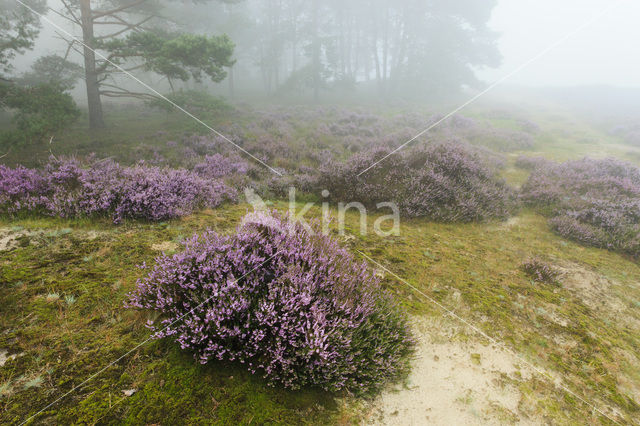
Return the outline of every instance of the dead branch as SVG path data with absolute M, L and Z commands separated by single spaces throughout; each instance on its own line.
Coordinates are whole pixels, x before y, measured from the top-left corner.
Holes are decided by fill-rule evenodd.
M 104 16 L 112 16 L 117 13 L 125 10 L 139 5 L 145 2 L 147 0 L 137 0 L 132 3 L 125 5 L 106 11 L 98 11 L 93 13 L 91 19 L 94 20 Z
M 96 37 L 96 39 L 102 39 L 115 37 L 125 32 L 139 28 L 141 25 L 150 20 L 154 18 L 154 16 L 149 16 L 139 22 L 134 24 L 122 23 L 115 23 L 115 25 L 123 25 L 126 27 L 114 33 Z
M 112 91 L 106 90 L 108 91 L 100 91 L 101 95 L 109 97 L 127 97 L 140 99 L 147 100 L 162 99 L 156 96 L 147 93 L 133 92 L 124 90 L 122 91 Z
M 72 14 L 72 17 L 67 16 L 60 12 L 50 7 L 48 7 L 48 9 L 64 19 L 65 19 L 72 23 L 79 25 L 81 25 L 80 21 L 76 20 L 74 16 Z
M 69 13 L 78 24 L 81 25 L 81 21 L 78 17 L 73 11 L 73 10 L 66 0 L 61 0 L 63 4 Z

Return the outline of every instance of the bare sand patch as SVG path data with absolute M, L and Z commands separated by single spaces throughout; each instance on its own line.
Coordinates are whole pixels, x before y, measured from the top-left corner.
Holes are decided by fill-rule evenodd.
M 171 252 L 175 251 L 178 247 L 178 244 L 174 242 L 170 241 L 164 241 L 164 242 L 152 244 L 151 249 L 155 251 L 167 252 Z
M 46 243 L 43 237 L 54 238 L 61 236 L 73 234 L 74 237 L 92 241 L 104 236 L 108 232 L 92 230 L 86 231 L 78 230 L 74 230 L 67 228 L 61 230 L 49 229 L 30 230 L 18 226 L 14 227 L 6 227 L 0 228 L 0 252 L 12 250 L 18 247 L 22 247 L 30 245 L 36 245 Z
M 615 292 L 611 290 L 615 283 L 607 277 L 576 263 L 568 262 L 564 262 L 556 266 L 562 273 L 560 280 L 564 288 L 568 289 L 574 296 L 580 300 L 588 307 L 599 312 L 605 312 L 616 315 L 624 312 L 626 307 L 622 300 L 615 296 Z
M 517 226 L 520 226 L 522 223 L 522 218 L 517 216 L 513 216 L 500 223 L 493 226 L 488 227 L 488 230 L 492 232 L 503 231 L 508 231 Z
M 31 238 L 37 236 L 41 234 L 40 232 L 30 231 L 24 229 L 16 228 L 0 228 L 0 252 L 4 251 L 8 251 L 20 246 L 29 245 L 31 242 Z
M 413 327 L 418 340 L 416 357 L 412 364 L 412 371 L 406 383 L 384 392 L 373 404 L 367 423 L 379 425 L 477 425 L 514 423 L 521 424 L 540 424 L 521 415 L 519 411 L 522 395 L 512 382 L 531 378 L 532 372 L 511 353 L 499 347 L 455 339 L 458 332 L 454 327 L 422 321 Z M 435 335 L 425 330 L 449 330 L 448 335 Z

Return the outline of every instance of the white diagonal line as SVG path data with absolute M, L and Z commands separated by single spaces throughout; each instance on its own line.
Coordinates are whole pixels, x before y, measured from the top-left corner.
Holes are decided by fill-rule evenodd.
M 542 376 L 551 380 L 555 384 L 571 395 L 616 424 L 621 424 L 605 413 L 596 406 L 580 396 L 560 382 L 556 382 L 550 374 L 537 367 L 517 352 L 507 346 L 502 342 L 490 336 L 472 323 L 456 314 L 456 313 L 425 293 L 378 262 L 359 250 L 355 250 L 367 259 L 393 276 L 401 282 L 406 285 L 414 291 L 422 296 L 448 314 L 464 324 L 480 335 L 488 340 L 495 345 L 499 346 L 520 360 Z
M 283 174 L 267 164 L 237 144 L 232 141 L 224 135 L 182 107 L 178 105 L 147 84 L 136 77 L 128 71 L 124 69 L 110 60 L 105 56 L 88 45 L 55 23 L 44 15 L 36 11 L 21 0 L 15 0 L 45 21 L 66 35 L 86 48 L 92 51 L 98 56 L 138 83 L 188 116 L 244 153 L 276 174 L 282 176 Z
M 562 44 L 580 32 L 605 16 L 613 9 L 626 0 L 620 0 L 607 7 L 595 16 L 573 30 L 557 41 L 501 78 L 490 85 L 485 89 L 471 98 L 467 101 L 410 139 L 359 173 L 357 176 L 360 176 L 390 156 L 404 148 L 407 145 L 434 128 L 487 93 L 525 68 Z
M 187 315 L 192 313 L 201 306 L 216 296 L 214 294 L 208 298 L 190 310 L 173 321 L 161 330 L 153 333 L 150 337 L 143 341 L 127 352 L 115 360 L 111 362 L 106 366 L 61 396 L 34 414 L 29 417 L 20 424 L 21 426 L 37 416 L 41 413 L 54 405 L 99 375 L 110 367 L 115 364 L 154 338 L 153 336 L 167 329 L 179 321 Z M 251 270 L 232 282 L 236 283 L 240 280 L 259 268 L 279 254 L 281 252 L 278 251 Z

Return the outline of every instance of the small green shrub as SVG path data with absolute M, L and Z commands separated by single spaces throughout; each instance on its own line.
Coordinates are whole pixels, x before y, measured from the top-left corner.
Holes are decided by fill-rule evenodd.
M 0 84 L 0 99 L 6 108 L 13 112 L 12 119 L 15 129 L 4 132 L 0 135 L 0 140 L 5 145 L 36 143 L 44 141 L 71 124 L 80 117 L 80 111 L 70 94 L 66 93 L 60 85 L 47 83 L 30 86 L 22 86 L 14 84 Z
M 560 276 L 560 271 L 538 258 L 533 258 L 528 260 L 521 265 L 521 270 L 530 278 L 534 281 L 554 284 L 557 283 Z

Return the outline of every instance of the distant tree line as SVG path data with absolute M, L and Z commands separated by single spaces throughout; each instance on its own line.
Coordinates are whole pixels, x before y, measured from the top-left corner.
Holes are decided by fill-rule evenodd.
M 324 88 L 335 87 L 345 91 L 367 82 L 381 94 L 416 94 L 423 95 L 449 93 L 463 85 L 475 86 L 479 84 L 474 72 L 477 68 L 498 66 L 501 58 L 496 46 L 497 34 L 489 29 L 487 25 L 496 1 L 491 0 L 268 0 L 246 0 L 233 2 L 215 2 L 175 9 L 175 19 L 201 32 L 225 32 L 236 44 L 237 69 L 249 78 L 258 77 L 266 93 L 295 92 L 311 88 L 316 94 Z M 231 84 L 239 84 L 237 73 L 232 71 L 229 76 Z
M 165 80 L 175 99 L 185 98 L 182 90 L 194 84 L 227 80 L 232 93 L 236 86 L 259 88 L 268 95 L 312 96 L 317 100 L 323 91 L 331 90 L 347 94 L 362 86 L 382 96 L 436 96 L 458 90 L 462 86 L 478 86 L 475 70 L 484 66 L 497 66 L 500 61 L 495 34 L 487 26 L 496 0 L 201 0 L 59 0 L 63 4 L 57 11 L 48 6 L 46 0 L 25 0 L 32 9 L 26 8 L 13 0 L 0 0 L 0 78 L 6 83 L 0 89 L 0 108 L 17 108 L 20 92 L 15 85 L 32 88 L 24 92 L 26 97 L 38 83 L 56 86 L 66 105 L 70 105 L 65 94 L 81 77 L 85 82 L 90 128 L 105 127 L 102 109 L 102 97 L 133 97 L 157 103 L 161 96 L 141 87 L 132 89 L 123 73 L 151 73 Z M 12 58 L 32 47 L 40 27 L 39 13 L 55 13 L 83 34 L 80 40 L 58 33 L 68 44 L 64 53 L 40 58 L 27 73 L 10 79 Z M 72 62 L 73 56 L 82 58 L 82 67 Z M 53 100 L 55 89 L 43 90 Z

